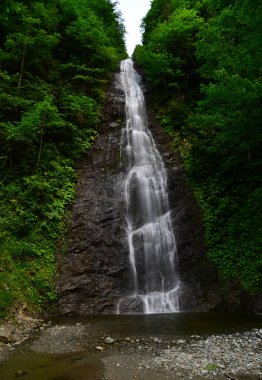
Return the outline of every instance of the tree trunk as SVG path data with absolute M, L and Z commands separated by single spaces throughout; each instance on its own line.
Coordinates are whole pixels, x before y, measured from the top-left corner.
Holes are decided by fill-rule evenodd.
M 26 52 L 27 42 L 29 31 L 29 25 L 27 26 L 27 30 L 26 32 L 24 45 L 22 58 L 20 72 L 18 83 L 18 90 L 20 90 L 22 81 L 23 72 L 25 60 L 25 56 Z
M 39 166 L 40 161 L 41 157 L 42 150 L 43 140 L 44 129 L 45 123 L 45 113 L 43 116 L 42 126 L 41 124 L 40 138 L 40 142 L 38 156 L 36 168 L 40 167 Z

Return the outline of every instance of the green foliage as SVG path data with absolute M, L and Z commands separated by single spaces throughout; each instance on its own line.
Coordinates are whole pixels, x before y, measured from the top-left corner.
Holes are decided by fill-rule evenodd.
M 196 73 L 197 66 L 194 55 L 195 53 L 195 36 L 199 31 L 204 21 L 198 10 L 190 7 L 190 2 L 181 0 L 164 2 L 159 0 L 152 2 L 152 7 L 144 19 L 143 24 L 145 30 L 144 37 L 145 46 L 137 46 L 134 52 L 134 58 L 138 65 L 142 67 L 145 77 L 152 88 L 152 98 L 155 108 L 161 111 L 157 113 L 161 120 L 161 114 L 165 114 L 173 125 L 175 130 L 180 130 L 189 111 L 199 94 L 198 77 Z
M 76 0 L 21 1 L 3 0 L 0 5 L 0 169 L 1 178 L 0 199 L 0 318 L 4 317 L 13 302 L 20 299 L 34 308 L 41 308 L 43 304 L 56 298 L 53 282 L 56 269 L 55 262 L 55 252 L 58 239 L 65 233 L 65 213 L 74 197 L 74 187 L 76 176 L 74 168 L 77 161 L 91 145 L 97 133 L 96 128 L 100 120 L 104 97 L 105 87 L 120 59 L 126 56 L 124 41 L 124 29 L 120 14 L 115 9 L 115 5 L 107 0 L 94 0 L 90 1 Z
M 204 369 L 211 372 L 217 369 L 218 368 L 220 367 L 216 364 L 214 363 L 208 363 L 205 367 Z
M 243 0 L 238 0 L 232 3 L 225 1 L 193 1 L 177 0 L 169 1 L 153 0 L 151 8 L 143 22 L 144 32 L 144 46 L 137 46 L 133 57 L 143 69 L 153 93 L 152 100 L 161 124 L 172 137 L 184 160 L 189 179 L 194 189 L 203 212 L 208 253 L 219 269 L 224 280 L 237 282 L 251 293 L 257 293 L 261 284 L 261 261 L 260 257 L 261 235 L 261 207 L 262 195 L 260 189 L 261 142 L 262 138 L 260 125 L 262 117 L 261 110 L 261 26 L 262 6 L 258 4 L 254 6 Z

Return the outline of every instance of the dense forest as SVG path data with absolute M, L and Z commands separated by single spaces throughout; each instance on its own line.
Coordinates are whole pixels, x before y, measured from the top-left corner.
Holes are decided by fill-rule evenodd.
M 143 33 L 143 46 L 137 46 L 134 53 L 134 59 L 143 72 L 148 84 L 151 104 L 161 125 L 172 137 L 174 148 L 179 150 L 187 172 L 188 180 L 193 188 L 202 210 L 208 254 L 219 270 L 221 280 L 226 285 L 244 289 L 250 294 L 257 294 L 261 283 L 261 217 L 262 191 L 260 186 L 261 148 L 261 95 L 262 91 L 261 72 L 262 55 L 261 36 L 262 5 L 260 1 L 234 0 L 153 0 L 149 11 L 142 23 Z
M 56 295 L 53 284 L 55 271 L 55 253 L 58 239 L 64 234 L 66 226 L 66 211 L 74 196 L 74 188 L 76 177 L 76 163 L 91 144 L 96 135 L 96 128 L 101 118 L 101 111 L 105 98 L 106 86 L 119 61 L 126 56 L 124 37 L 125 29 L 115 3 L 105 0 L 17 0 L 2 0 L 0 6 L 0 163 L 1 181 L 0 214 L 0 318 L 4 316 L 11 305 L 18 300 L 35 309 L 40 308 L 44 302 L 55 299 Z

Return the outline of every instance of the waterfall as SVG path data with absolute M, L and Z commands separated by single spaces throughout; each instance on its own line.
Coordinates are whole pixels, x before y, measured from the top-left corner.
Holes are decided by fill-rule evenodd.
M 124 192 L 126 207 L 127 233 L 130 265 L 132 294 L 119 299 L 117 313 L 133 313 L 137 312 L 150 313 L 163 313 L 179 311 L 178 295 L 179 281 L 176 270 L 177 264 L 175 239 L 172 226 L 167 191 L 167 177 L 164 164 L 149 130 L 143 93 L 139 83 L 141 78 L 134 69 L 132 59 L 127 59 L 121 62 L 121 79 L 126 99 L 126 123 L 122 135 L 122 149 L 127 168 L 127 173 L 124 183 Z

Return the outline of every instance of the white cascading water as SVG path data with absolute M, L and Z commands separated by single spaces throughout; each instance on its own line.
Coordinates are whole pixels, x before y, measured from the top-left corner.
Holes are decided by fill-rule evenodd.
M 117 313 L 125 312 L 130 313 L 138 311 L 132 305 L 139 305 L 139 312 L 148 313 L 162 313 L 175 312 L 179 310 L 178 296 L 179 286 L 179 281 L 176 269 L 176 244 L 171 221 L 167 191 L 167 179 L 165 167 L 148 127 L 146 111 L 142 89 L 139 84 L 141 78 L 134 69 L 132 59 L 127 59 L 121 62 L 121 79 L 126 99 L 126 123 L 122 138 L 122 149 L 125 153 L 128 167 L 128 172 L 124 184 L 124 189 L 126 205 L 127 232 L 128 238 L 132 288 L 132 294 L 119 300 Z

